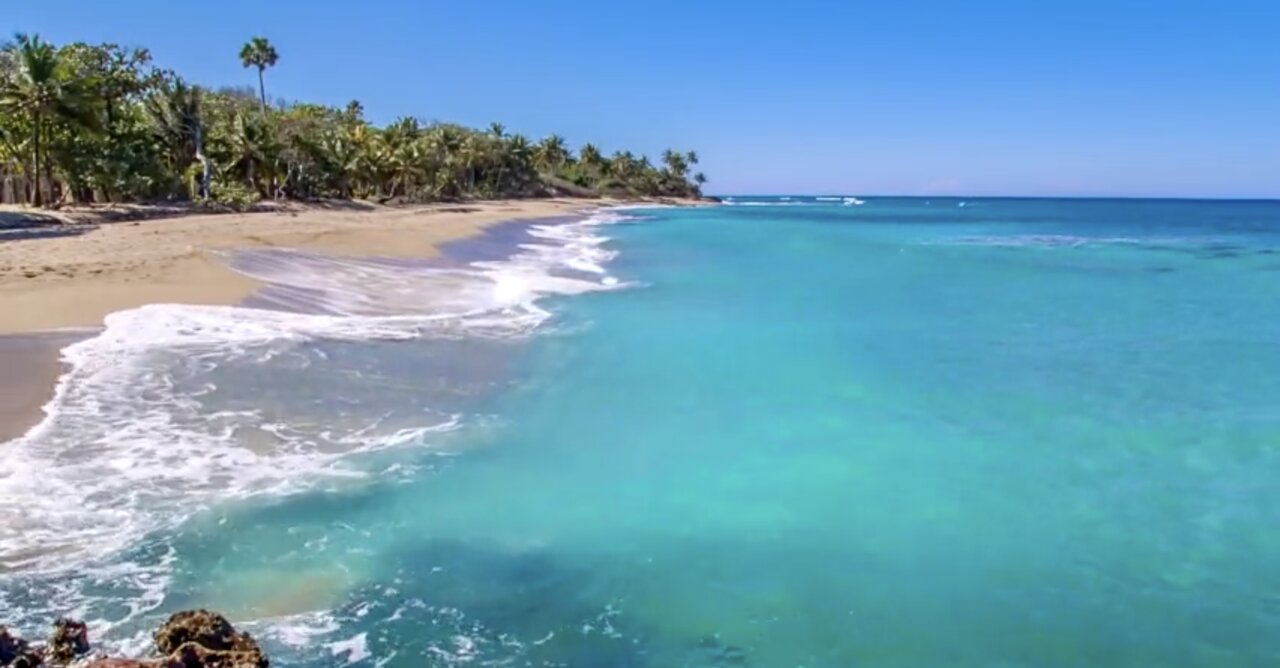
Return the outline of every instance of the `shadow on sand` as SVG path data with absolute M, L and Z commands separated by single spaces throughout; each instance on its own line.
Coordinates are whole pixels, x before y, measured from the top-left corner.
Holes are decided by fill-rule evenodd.
M 18 211 L 0 211 L 0 241 L 69 236 L 79 235 L 94 229 L 93 225 L 69 224 L 63 219 L 49 213 Z

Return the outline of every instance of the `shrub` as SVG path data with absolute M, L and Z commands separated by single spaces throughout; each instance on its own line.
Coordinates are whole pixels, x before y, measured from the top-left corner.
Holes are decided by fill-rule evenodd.
M 215 178 L 211 190 L 211 199 L 215 204 L 228 207 L 237 211 L 246 211 L 259 201 L 260 197 L 257 191 L 238 181 L 227 181 Z

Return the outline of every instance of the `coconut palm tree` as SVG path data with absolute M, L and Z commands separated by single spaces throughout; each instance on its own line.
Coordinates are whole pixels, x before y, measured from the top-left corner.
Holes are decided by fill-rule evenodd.
M 17 68 L 0 83 L 0 108 L 16 116 L 27 116 L 31 132 L 32 184 L 31 203 L 38 207 L 44 204 L 40 186 L 41 173 L 46 173 L 52 185 L 52 169 L 45 158 L 45 122 L 57 119 L 69 121 L 76 127 L 94 129 L 97 124 L 88 101 L 84 98 L 80 83 L 66 76 L 57 49 L 37 36 L 18 33 L 8 49 Z
M 624 181 L 630 178 L 635 170 L 635 159 L 633 154 L 629 151 L 616 151 L 610 158 L 608 162 L 608 170 L 611 175 L 616 178 Z
M 274 171 L 281 148 L 275 140 L 270 127 L 260 118 L 256 119 L 239 112 L 233 119 L 231 131 L 226 138 L 234 160 L 226 169 L 230 171 L 237 171 L 243 176 L 248 187 L 254 190 L 259 190 L 259 177 L 264 175 L 274 179 Z
M 591 169 L 599 168 L 603 163 L 603 157 L 597 146 L 591 143 L 586 143 L 579 149 L 579 162 L 583 167 Z
M 525 190 L 533 176 L 534 169 L 533 148 L 528 139 L 524 135 L 517 134 L 506 137 L 503 154 L 501 158 L 503 178 L 499 188 L 507 194 L 519 194 Z
M 204 124 L 202 114 L 202 89 L 187 85 L 180 77 L 159 84 L 156 91 L 143 100 L 143 108 L 156 138 L 167 153 L 171 173 L 182 174 L 193 158 L 202 164 L 201 175 L 197 190 L 201 199 L 207 199 L 210 180 L 210 165 L 204 153 Z
M 401 117 L 385 128 L 384 136 L 389 146 L 394 149 L 403 144 L 415 142 L 421 133 L 421 126 L 415 117 Z
M 539 169 L 552 174 L 556 173 L 569 159 L 569 154 L 563 137 L 553 134 L 543 139 L 537 146 L 535 152 L 535 161 Z
M 505 126 L 498 122 L 494 122 L 489 125 L 488 132 L 494 136 L 494 137 L 501 138 L 505 136 Z
M 239 55 L 243 67 L 257 67 L 262 109 L 265 114 L 267 104 L 265 95 L 264 72 L 266 68 L 274 66 L 278 60 L 278 53 L 265 37 L 255 36 L 242 46 Z
M 668 149 L 662 153 L 662 160 L 666 168 L 670 174 L 675 177 L 683 178 L 688 170 L 687 157 L 673 150 Z

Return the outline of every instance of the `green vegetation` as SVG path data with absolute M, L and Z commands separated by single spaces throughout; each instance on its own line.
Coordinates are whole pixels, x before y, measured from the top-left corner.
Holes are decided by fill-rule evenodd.
M 576 155 L 558 134 L 535 142 L 496 123 L 483 130 L 405 116 L 380 129 L 365 120 L 360 103 L 353 101 L 342 108 L 296 102 L 268 102 L 263 73 L 278 63 L 279 54 L 266 38 L 254 37 L 239 50 L 240 63 L 257 71 L 259 88 L 210 88 L 188 83 L 175 73 L 155 66 L 148 51 L 111 44 L 54 46 L 33 35 L 19 34 L 0 48 L 0 196 L 33 204 L 209 200 L 240 207 L 262 198 L 361 198 L 417 202 L 447 199 L 544 196 L 552 194 L 697 197 L 706 177 L 690 172 L 697 163 L 696 153 L 665 152 L 660 167 L 626 150 L 605 157 L 595 144 L 584 144 Z

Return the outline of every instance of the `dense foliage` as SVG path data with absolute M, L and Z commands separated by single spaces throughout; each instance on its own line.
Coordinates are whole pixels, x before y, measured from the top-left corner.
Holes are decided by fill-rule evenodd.
M 584 144 L 575 155 L 557 134 L 535 142 L 496 123 L 483 130 L 404 117 L 380 129 L 367 121 L 358 101 L 339 108 L 303 103 L 268 103 L 265 74 L 280 58 L 268 40 L 255 36 L 240 51 L 241 64 L 256 71 L 259 87 L 212 89 L 188 83 L 175 73 L 155 66 L 148 51 L 111 44 L 54 46 L 35 36 L 18 34 L 0 50 L 0 176 L 16 195 L 32 203 L 141 201 L 212 198 L 234 204 L 265 198 L 365 198 L 412 201 L 482 197 L 518 197 L 562 193 L 575 194 L 697 196 L 705 177 L 690 172 L 698 157 L 692 152 L 665 151 L 660 167 L 625 150 L 606 157 L 594 144 Z

